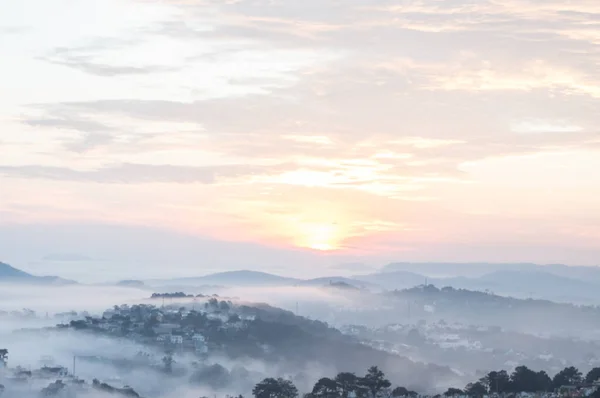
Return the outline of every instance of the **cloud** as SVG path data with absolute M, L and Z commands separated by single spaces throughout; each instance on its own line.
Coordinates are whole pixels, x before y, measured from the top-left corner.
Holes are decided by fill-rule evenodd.
M 434 230 L 439 223 L 429 216 L 435 214 L 458 229 L 477 211 L 489 211 L 487 205 L 515 192 L 492 191 L 483 177 L 464 165 L 485 165 L 486 159 L 506 159 L 507 169 L 522 175 L 515 157 L 565 149 L 576 159 L 579 152 L 598 148 L 600 86 L 597 2 L 584 0 L 578 2 L 510 0 L 504 2 L 463 0 L 433 1 L 308 0 L 301 3 L 263 0 L 218 1 L 214 0 L 165 1 L 155 2 L 129 0 L 107 5 L 100 29 L 55 40 L 38 39 L 39 47 L 10 50 L 12 63 L 39 53 L 34 65 L 22 64 L 28 75 L 58 82 L 47 90 L 19 91 L 17 99 L 7 98 L 1 120 L 11 121 L 0 140 L 11 151 L 0 170 L 14 191 L 28 196 L 26 208 L 19 208 L 16 192 L 4 204 L 21 217 L 35 207 L 32 192 L 41 185 L 57 199 L 68 193 L 72 203 L 82 204 L 72 214 L 95 207 L 123 214 L 89 187 L 110 184 L 119 199 L 131 204 L 131 219 L 147 221 L 166 216 L 152 204 L 133 206 L 148 195 L 145 185 L 161 182 L 173 196 L 161 195 L 162 205 L 177 213 L 180 226 L 193 224 L 191 214 L 202 220 L 196 224 L 238 226 L 241 234 L 261 239 L 286 240 L 325 247 L 326 242 L 309 241 L 311 236 L 328 234 L 344 248 L 367 236 L 392 233 L 405 240 L 408 230 Z M 64 216 L 70 212 L 62 202 L 54 207 L 47 200 L 37 206 Z M 198 217 L 197 198 L 210 201 L 213 215 Z M 110 21 L 118 16 L 123 29 L 111 37 Z M 338 218 L 342 227 L 331 228 L 331 218 Z M 559 187 L 548 181 L 548 191 Z M 580 204 L 586 194 L 580 188 Z
M 167 165 L 135 164 L 124 164 L 108 166 L 93 170 L 78 170 L 67 168 L 31 165 L 25 166 L 0 166 L 0 174 L 16 177 L 82 182 L 82 181 L 111 184 L 134 184 L 154 182 L 183 183 L 194 183 L 211 184 L 215 183 L 221 178 L 234 178 L 246 175 L 251 175 L 259 172 L 261 168 L 243 165 L 232 165 L 209 167 L 187 167 Z
M 531 119 L 515 122 L 512 127 L 513 132 L 526 134 L 529 133 L 576 133 L 582 131 L 581 127 L 561 120 L 553 121 Z
M 89 46 L 91 47 L 69 48 L 57 48 L 40 59 L 56 64 L 73 68 L 95 75 L 105 77 L 112 77 L 126 75 L 139 75 L 159 73 L 172 72 L 179 70 L 179 68 L 165 65 L 144 65 L 140 66 L 128 65 L 121 65 L 96 62 L 94 55 L 90 54 L 90 51 L 97 50 L 98 46 Z

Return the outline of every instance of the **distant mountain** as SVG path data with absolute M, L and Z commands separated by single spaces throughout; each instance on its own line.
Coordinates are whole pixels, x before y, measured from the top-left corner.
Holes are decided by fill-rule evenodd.
M 552 265 L 542 266 L 541 267 L 542 270 L 549 272 L 555 275 L 576 279 L 582 280 L 587 282 L 591 282 L 600 284 L 600 267 L 596 266 L 569 266 L 557 264 Z
M 341 282 L 332 282 L 324 287 L 330 289 L 335 289 L 345 291 L 359 291 L 362 289 L 353 285 L 349 284 L 345 282 L 339 281 Z
M 230 286 L 271 286 L 294 285 L 300 283 L 300 279 L 284 277 L 263 272 L 246 270 L 232 271 L 212 274 L 200 277 L 180 278 L 160 282 L 167 282 L 171 284 L 192 285 L 207 285 Z M 155 283 L 158 281 L 151 281 Z
M 354 276 L 353 278 L 360 281 L 381 287 L 385 289 L 392 290 L 406 288 L 420 285 L 426 283 L 428 278 L 427 277 L 416 273 L 405 271 L 395 271 L 391 272 L 384 272 L 365 275 Z
M 472 325 L 498 326 L 507 330 L 515 330 L 536 333 L 546 333 L 571 335 L 577 330 L 578 336 L 582 336 L 584 331 L 596 331 L 600 326 L 600 307 L 563 303 L 542 299 L 521 298 L 502 296 L 497 294 L 466 289 L 458 289 L 450 287 L 438 288 L 432 285 L 427 285 L 391 292 L 384 293 L 385 297 L 394 298 L 387 303 L 393 308 L 393 316 L 402 316 L 432 322 L 441 320 Z
M 385 273 L 402 271 L 415 273 L 438 278 L 450 278 L 460 276 L 472 278 L 480 277 L 497 272 L 544 272 L 553 274 L 558 276 L 582 280 L 588 282 L 592 281 L 600 283 L 600 267 L 594 266 L 570 266 L 559 264 L 552 264 L 544 265 L 529 263 L 421 263 L 399 262 L 388 264 L 382 268 L 381 272 Z
M 399 271 L 415 273 L 425 275 L 431 277 L 445 278 L 458 276 L 477 277 L 497 271 L 532 271 L 544 266 L 528 263 L 434 263 L 421 263 L 399 262 L 388 264 L 382 268 L 382 272 L 386 273 Z
M 34 276 L 23 271 L 17 269 L 5 263 L 1 262 L 0 263 L 0 279 L 11 278 L 16 278 L 14 279 L 22 278 L 26 279 L 27 278 L 34 278 Z
M 438 286 L 451 286 L 457 288 L 492 291 L 499 294 L 530 298 L 542 298 L 557 301 L 565 301 L 578 303 L 583 302 L 596 302 L 600 297 L 600 284 L 593 281 L 586 281 L 565 276 L 560 276 L 553 273 L 540 270 L 521 271 L 503 270 L 490 273 L 477 278 L 471 278 L 459 277 L 432 281 Z
M 387 290 L 404 289 L 425 284 L 430 284 L 440 287 L 448 286 L 459 289 L 466 289 L 480 291 L 491 291 L 498 294 L 524 298 L 540 298 L 563 302 L 584 303 L 597 303 L 600 298 L 600 280 L 593 278 L 597 273 L 600 277 L 600 269 L 593 267 L 548 266 L 517 264 L 506 264 L 507 269 L 498 269 L 498 264 L 488 268 L 484 266 L 481 270 L 493 270 L 487 273 L 465 276 L 443 277 L 431 277 L 407 271 L 391 271 L 353 277 L 356 279 L 378 285 Z M 454 266 L 454 264 L 427 264 L 422 269 L 427 272 L 440 272 L 439 268 Z M 458 270 L 464 271 L 476 265 L 470 264 L 457 264 Z M 400 267 L 410 268 L 407 262 Z
M 206 285 L 228 287 L 239 286 L 237 287 L 250 286 L 309 286 L 320 287 L 329 285 L 331 283 L 343 283 L 354 286 L 358 288 L 364 288 L 375 287 L 372 283 L 362 280 L 337 276 L 323 277 L 311 279 L 302 279 L 286 277 L 264 272 L 245 270 L 217 273 L 199 277 L 180 278 L 160 281 L 156 280 L 148 281 L 148 284 L 156 286 L 162 284 L 185 286 L 195 286 Z
M 72 284 L 77 282 L 63 279 L 55 276 L 35 276 L 13 267 L 0 261 L 0 282 L 13 282 L 32 284 L 59 284 Z
M 123 280 L 116 283 L 116 286 L 125 287 L 143 288 L 147 287 L 143 281 L 137 280 Z
M 544 266 L 532 264 L 494 264 L 478 263 L 464 264 L 442 263 L 397 263 L 386 266 L 387 271 L 363 275 L 356 275 L 351 277 L 331 276 L 309 279 L 291 278 L 263 272 L 246 270 L 223 272 L 199 277 L 185 278 L 157 281 L 147 281 L 150 286 L 177 286 L 179 291 L 185 287 L 214 286 L 228 287 L 261 286 L 309 286 L 320 287 L 335 283 L 342 283 L 371 291 L 404 289 L 427 284 L 431 284 L 440 287 L 450 286 L 455 288 L 482 291 L 492 291 L 499 294 L 525 298 L 541 298 L 564 302 L 591 303 L 600 300 L 600 268 L 588 267 L 571 267 L 554 265 Z M 446 274 L 456 272 L 460 276 L 431 276 L 437 274 L 442 274 L 444 269 Z M 401 270 L 392 271 L 396 268 L 419 269 L 424 273 Z
M 315 286 L 319 287 L 323 286 L 327 286 L 331 284 L 343 284 L 351 286 L 358 288 L 366 289 L 375 286 L 373 284 L 365 281 L 353 278 L 349 278 L 337 276 L 333 276 L 331 277 L 324 277 L 311 279 L 303 281 L 296 283 L 300 286 Z

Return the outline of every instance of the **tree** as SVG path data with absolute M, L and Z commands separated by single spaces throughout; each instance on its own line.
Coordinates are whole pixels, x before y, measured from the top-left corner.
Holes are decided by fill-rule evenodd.
M 409 394 L 409 390 L 404 387 L 403 387 L 400 386 L 393 389 L 391 394 L 393 398 L 402 397 L 407 397 Z
M 487 389 L 483 383 L 481 382 L 475 382 L 477 383 L 472 383 L 468 384 L 465 388 L 465 393 L 470 396 L 473 397 L 482 397 L 487 394 Z
M 372 366 L 372 367 L 368 369 L 367 373 L 364 377 L 360 379 L 359 384 L 365 387 L 369 391 L 371 398 L 375 398 L 379 396 L 381 392 L 390 387 L 391 385 L 390 381 L 385 378 L 385 374 L 376 366 Z
M 0 349 L 0 365 L 2 366 L 6 366 L 8 358 L 8 350 L 6 349 Z
M 560 372 L 556 374 L 553 380 L 553 388 L 559 388 L 563 386 L 570 385 L 574 385 L 582 383 L 583 380 L 582 373 L 576 368 L 572 366 L 564 369 Z
M 403 387 L 400 386 L 393 389 L 391 393 L 391 396 L 395 398 L 400 397 L 416 397 L 418 394 L 414 391 L 408 390 L 407 388 Z
M 357 392 L 359 388 L 359 378 L 355 374 L 346 372 L 342 372 L 336 376 L 335 380 L 338 385 L 340 389 L 342 398 L 347 398 L 351 392 Z
M 588 372 L 585 378 L 585 382 L 589 384 L 593 383 L 599 380 L 600 378 L 600 369 L 599 367 L 595 367 L 597 368 L 594 368 Z
M 538 373 L 535 372 L 525 366 L 518 366 L 511 375 L 510 380 L 510 391 L 515 392 L 534 392 L 538 391 L 539 377 Z
M 63 380 L 58 380 L 55 382 L 50 384 L 46 387 L 41 390 L 41 395 L 44 396 L 54 396 L 58 395 L 61 391 L 65 389 L 66 385 L 61 381 Z
M 449 388 L 444 394 L 444 396 L 448 397 L 452 397 L 457 396 L 464 395 L 464 393 L 462 390 L 455 388 Z
M 280 378 L 276 379 L 272 378 L 267 378 L 255 385 L 252 392 L 255 398 L 296 398 L 298 395 L 298 391 L 294 384 L 291 381 Z
M 537 387 L 537 391 L 543 391 L 547 392 L 552 390 L 552 380 L 549 376 L 545 371 L 540 371 L 536 373 Z
M 162 359 L 162 361 L 165 367 L 165 370 L 167 373 L 171 373 L 172 371 L 172 366 L 174 362 L 172 355 L 169 353 L 167 353 Z
M 320 378 L 314 386 L 311 395 L 314 398 L 331 398 L 340 397 L 341 393 L 340 388 L 338 384 L 335 380 L 328 378 Z
M 510 377 L 506 371 L 502 370 L 500 371 L 493 371 L 488 373 L 481 381 L 487 388 L 490 393 L 500 393 L 507 392 L 510 387 Z
M 223 301 L 219 302 L 219 310 L 223 312 L 228 312 L 230 309 L 230 305 L 226 301 Z
M 219 305 L 219 303 L 217 299 L 213 297 L 214 298 L 210 298 L 205 304 L 205 308 L 214 310 L 218 309 Z

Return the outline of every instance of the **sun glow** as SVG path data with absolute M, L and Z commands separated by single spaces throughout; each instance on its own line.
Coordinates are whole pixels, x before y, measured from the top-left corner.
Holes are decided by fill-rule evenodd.
M 298 242 L 299 246 L 321 251 L 330 251 L 339 249 L 341 241 L 340 231 L 336 224 L 327 224 L 324 223 L 320 224 L 308 224 L 303 226 L 302 236 L 302 240 Z

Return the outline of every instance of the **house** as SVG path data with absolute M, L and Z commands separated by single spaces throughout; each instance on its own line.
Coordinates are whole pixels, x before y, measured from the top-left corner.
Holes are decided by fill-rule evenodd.
M 181 336 L 175 335 L 171 335 L 170 338 L 170 340 L 172 344 L 181 345 L 183 344 L 183 337 Z
M 157 336 L 156 340 L 158 341 L 156 342 L 163 342 L 168 341 L 166 340 L 170 338 L 170 335 L 164 334 Z
M 160 324 L 153 328 L 154 332 L 158 335 L 165 334 L 171 334 L 174 330 L 179 329 L 180 326 L 176 324 L 170 324 L 164 323 L 166 324 Z
M 206 340 L 204 336 L 201 334 L 195 334 L 192 336 L 192 340 L 196 345 L 199 344 L 205 344 Z

